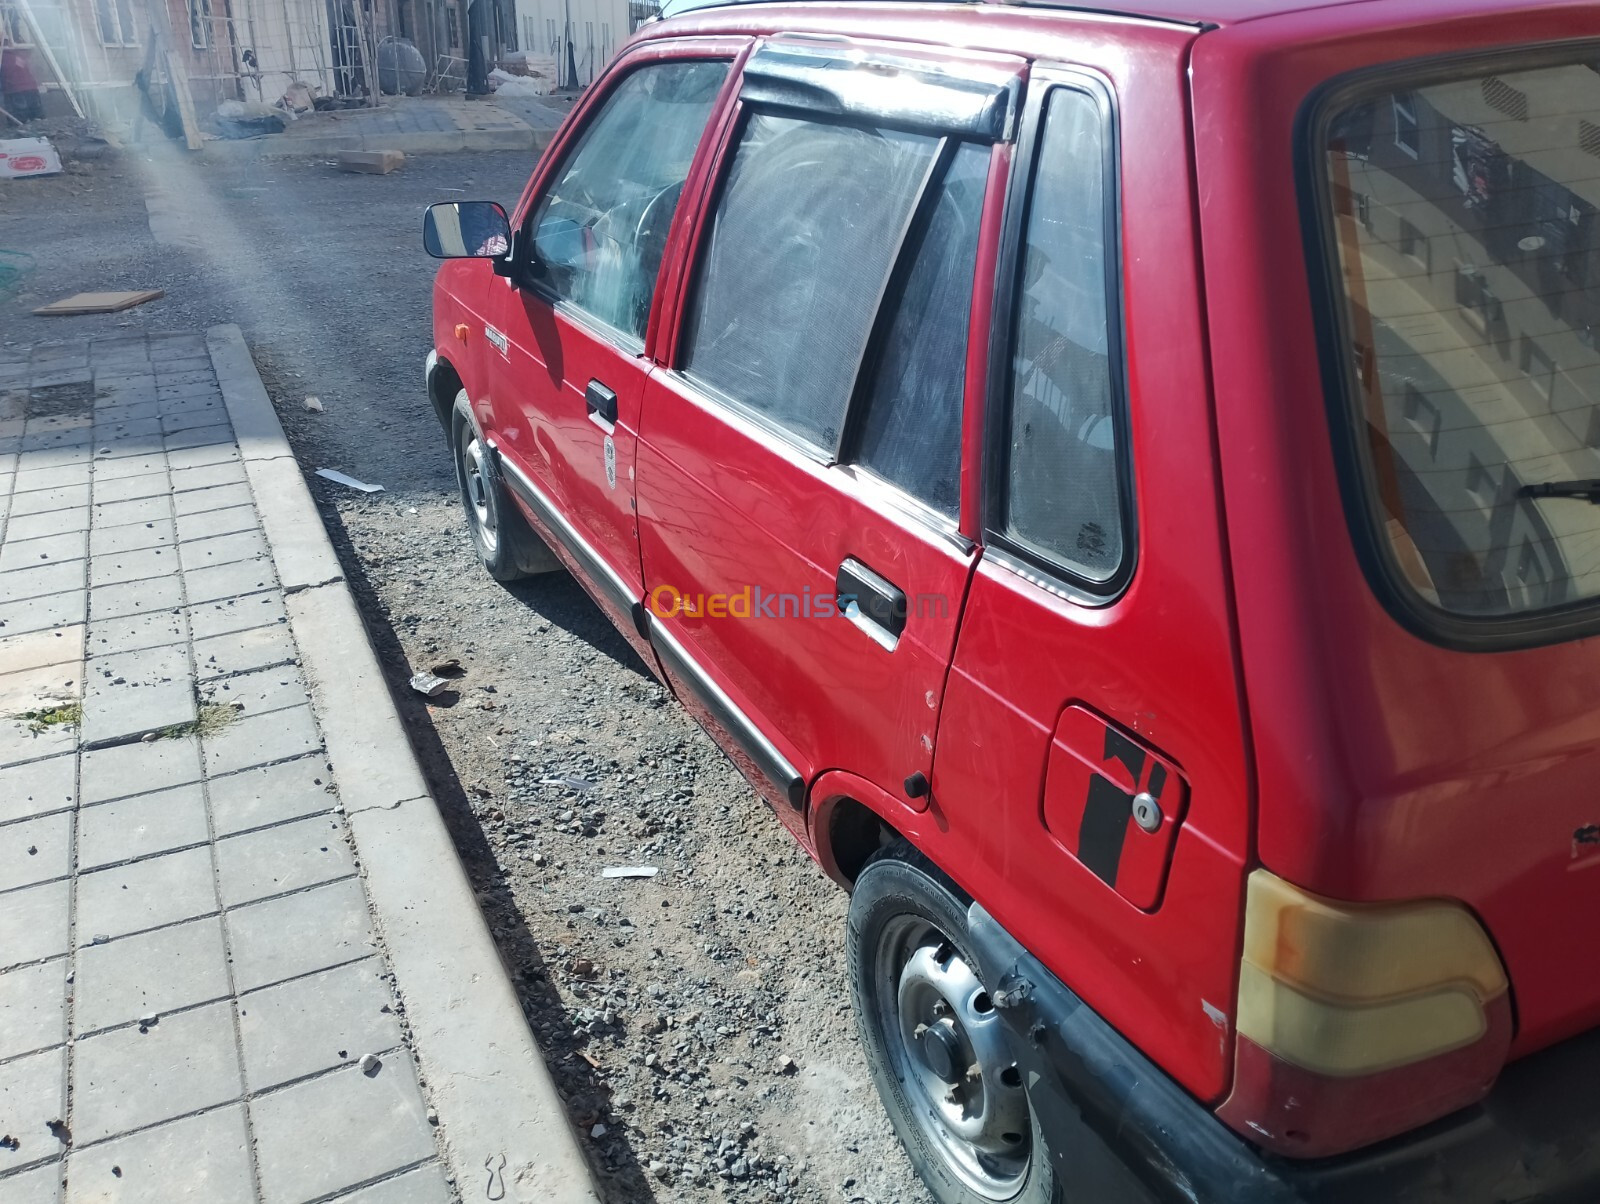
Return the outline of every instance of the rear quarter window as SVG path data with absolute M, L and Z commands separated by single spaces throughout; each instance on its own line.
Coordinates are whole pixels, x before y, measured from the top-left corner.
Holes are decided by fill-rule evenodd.
M 1335 416 L 1350 449 L 1357 499 L 1385 584 L 1426 621 L 1464 619 L 1481 632 L 1517 622 L 1527 634 L 1553 615 L 1600 612 L 1600 425 L 1600 288 L 1600 47 L 1514 55 L 1392 73 L 1331 93 L 1308 127 L 1318 267 L 1328 280 Z

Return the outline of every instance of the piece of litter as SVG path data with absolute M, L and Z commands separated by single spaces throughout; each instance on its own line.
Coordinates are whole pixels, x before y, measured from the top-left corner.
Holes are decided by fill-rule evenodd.
M 600 873 L 603 878 L 619 879 L 628 878 L 648 878 L 656 876 L 658 872 L 658 867 L 652 866 L 621 866 L 617 867 L 604 867 Z
M 436 697 L 449 687 L 449 681 L 425 672 L 420 672 L 412 676 L 409 684 L 413 690 L 427 697 Z
M 316 470 L 316 475 L 353 488 L 366 493 L 384 491 L 384 486 L 363 482 L 338 471 L 323 468 Z
M 78 293 L 33 310 L 34 315 L 47 316 L 67 316 L 118 312 L 164 297 L 164 290 L 150 290 Z
M 540 785 L 560 786 L 573 790 L 584 791 L 593 789 L 594 783 L 586 779 L 567 776 L 550 776 L 541 779 Z
M 452 658 L 431 666 L 429 671 L 436 676 L 450 678 L 465 676 L 466 671 L 461 665 L 458 659 Z
M 58 153 L 47 138 L 19 138 L 0 140 L 0 178 L 19 178 L 61 173 L 62 167 Z
M 319 413 L 324 412 L 324 407 L 319 397 L 307 395 L 303 402 L 303 407 L 306 411 Z

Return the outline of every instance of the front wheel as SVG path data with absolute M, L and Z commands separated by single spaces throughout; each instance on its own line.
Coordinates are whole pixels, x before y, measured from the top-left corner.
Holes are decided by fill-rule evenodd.
M 1058 1204 L 1060 1197 L 1051 1161 L 990 996 L 977 974 L 966 936 L 966 903 L 923 858 L 904 843 L 888 848 L 862 870 L 855 885 L 848 921 L 848 952 L 857 1022 L 875 1085 L 915 1168 L 938 1204 Z
M 489 448 L 478 426 L 465 390 L 460 391 L 455 400 L 452 415 L 452 443 L 459 487 L 474 548 L 487 571 L 498 581 L 511 581 L 561 568 L 560 562 L 531 529 L 506 495 Z

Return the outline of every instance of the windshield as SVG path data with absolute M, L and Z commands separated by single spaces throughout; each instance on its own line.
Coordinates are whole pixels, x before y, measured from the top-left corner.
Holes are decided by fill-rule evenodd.
M 1595 342 L 1600 303 L 1595 284 L 1600 268 L 1600 53 L 1590 48 L 1582 61 L 1483 65 L 1442 80 L 1436 72 L 1343 105 L 1322 128 L 1326 199 L 1342 297 L 1347 375 L 1378 520 L 1400 575 L 1425 601 L 1448 612 L 1485 617 L 1512 615 L 1590 600 L 1600 594 L 1600 361 Z

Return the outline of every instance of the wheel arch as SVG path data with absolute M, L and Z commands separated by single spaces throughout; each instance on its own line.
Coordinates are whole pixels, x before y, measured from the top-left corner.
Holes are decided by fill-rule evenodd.
M 937 866 L 938 837 L 948 828 L 935 807 L 918 812 L 865 778 L 840 770 L 829 770 L 814 780 L 810 792 L 809 822 L 811 842 L 819 864 L 831 879 L 847 890 L 852 889 L 857 876 L 874 853 L 897 839 L 904 839 Z
M 452 435 L 452 415 L 456 397 L 465 386 L 459 371 L 447 358 L 439 356 L 429 366 L 427 373 L 427 389 L 430 401 L 438 419 L 447 436 Z

